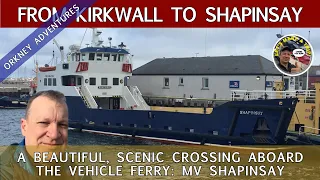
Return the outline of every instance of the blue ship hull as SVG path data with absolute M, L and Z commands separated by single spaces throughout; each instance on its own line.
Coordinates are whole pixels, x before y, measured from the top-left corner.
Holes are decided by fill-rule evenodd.
M 162 140 L 190 142 L 201 144 L 242 145 L 275 144 L 284 144 L 287 130 L 296 106 L 297 98 L 289 99 L 277 99 L 263 100 L 241 101 L 230 101 L 215 108 L 211 114 L 200 114 L 156 111 L 120 110 L 96 109 L 91 109 L 87 108 L 80 97 L 67 96 L 67 102 L 69 109 L 70 127 L 80 130 L 86 130 L 120 134 L 135 137 L 153 138 Z

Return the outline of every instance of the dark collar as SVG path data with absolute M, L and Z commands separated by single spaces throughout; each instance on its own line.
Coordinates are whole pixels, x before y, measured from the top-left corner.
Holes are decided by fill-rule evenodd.
M 282 71 L 291 73 L 291 69 L 294 68 L 295 68 L 297 67 L 289 62 L 288 64 L 288 68 L 284 67 L 279 61 L 278 66 Z

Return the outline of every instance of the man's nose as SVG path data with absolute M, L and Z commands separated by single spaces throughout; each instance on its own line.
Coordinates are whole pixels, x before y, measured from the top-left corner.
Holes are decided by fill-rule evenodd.
M 47 136 L 48 136 L 52 139 L 57 139 L 61 136 L 60 132 L 59 127 L 57 124 L 53 123 L 48 127 Z

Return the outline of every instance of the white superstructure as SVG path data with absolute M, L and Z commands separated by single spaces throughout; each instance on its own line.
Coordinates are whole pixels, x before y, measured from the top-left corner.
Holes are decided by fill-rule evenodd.
M 37 77 L 37 91 L 50 90 L 57 90 L 65 94 L 65 96 L 80 96 L 89 108 L 116 109 L 150 110 L 150 108 L 144 100 L 137 86 L 127 86 L 127 81 L 132 75 L 132 57 L 125 45 L 122 43 L 118 46 L 104 46 L 100 36 L 103 31 L 93 28 L 91 46 L 86 47 L 81 49 L 79 45 L 71 45 L 65 59 L 64 57 L 63 46 L 59 46 L 55 40 L 54 41 L 60 49 L 61 55 L 61 62 L 56 64 L 56 66 L 50 66 L 40 67 Z

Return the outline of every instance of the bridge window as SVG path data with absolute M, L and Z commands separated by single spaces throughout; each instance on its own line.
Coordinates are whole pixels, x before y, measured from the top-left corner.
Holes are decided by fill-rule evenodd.
M 90 78 L 90 85 L 96 85 L 96 78 Z
M 94 60 L 95 58 L 95 53 L 89 53 L 89 60 Z
M 117 57 L 117 54 L 113 54 L 112 57 L 113 61 L 116 61 Z
M 62 85 L 65 86 L 75 86 L 76 77 L 74 76 L 62 76 Z
M 78 79 L 77 77 L 77 85 L 81 85 L 81 80 L 83 80 L 79 77 Z
M 52 86 L 52 78 L 48 78 L 48 86 Z
M 104 59 L 107 61 L 111 60 L 110 59 L 110 54 L 106 53 L 104 53 Z
M 113 85 L 119 85 L 119 78 L 113 78 Z
M 98 53 L 97 56 L 97 61 L 101 61 L 102 59 L 102 53 Z
M 53 86 L 56 86 L 56 78 L 53 78 Z
M 82 61 L 86 60 L 85 59 L 85 55 L 86 56 L 83 52 L 82 57 Z
M 101 78 L 101 85 L 108 85 L 108 78 Z
M 118 59 L 119 62 L 122 62 L 124 58 L 124 54 L 119 54 Z
M 47 78 L 44 78 L 44 86 L 47 86 Z

